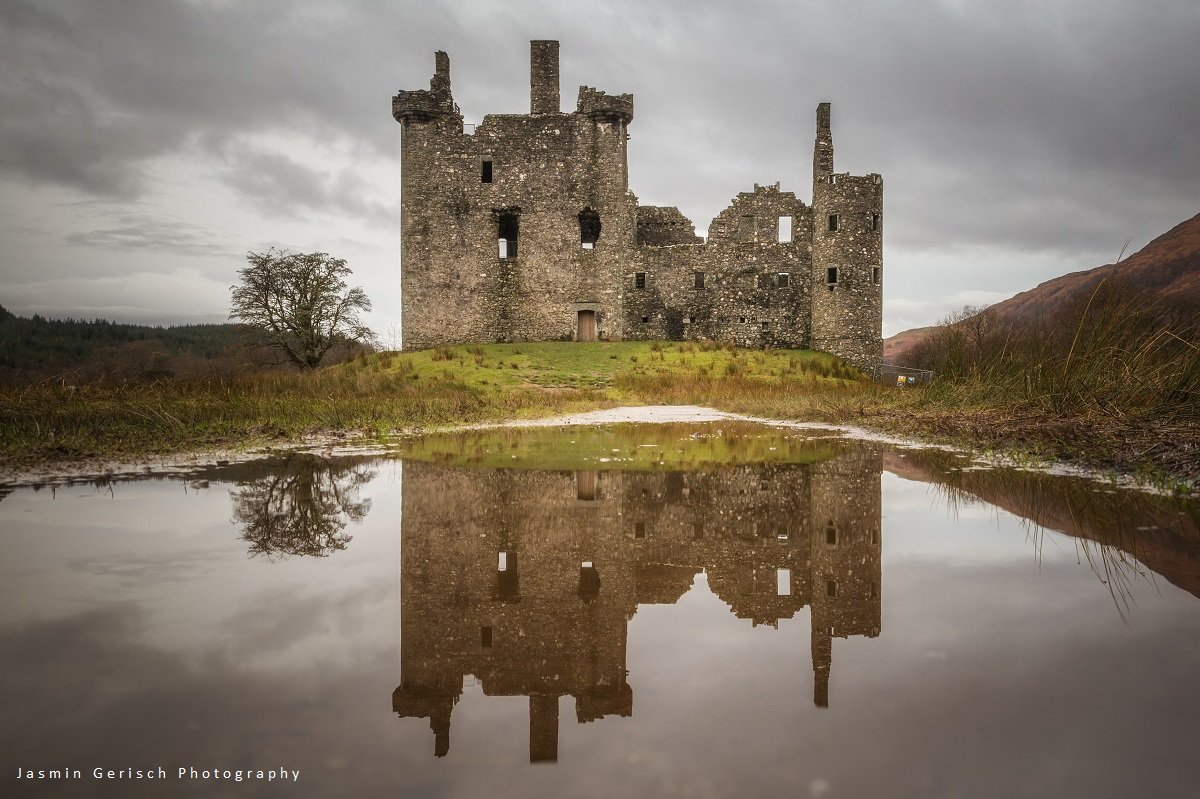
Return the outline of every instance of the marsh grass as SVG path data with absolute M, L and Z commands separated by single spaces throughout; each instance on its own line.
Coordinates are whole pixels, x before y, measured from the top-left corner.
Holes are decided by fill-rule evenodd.
M 0 391 L 0 456 L 10 460 L 64 459 L 159 453 L 206 447 L 245 445 L 327 431 L 341 431 L 373 438 L 476 421 L 541 416 L 624 403 L 693 402 L 702 396 L 726 396 L 759 384 L 778 392 L 825 381 L 830 388 L 837 385 L 821 376 L 841 367 L 829 355 L 776 351 L 757 358 L 735 349 L 652 342 L 590 343 L 550 342 L 442 347 L 420 352 L 372 354 L 335 367 L 309 372 L 270 373 L 224 379 L 73 383 L 63 377 Z M 731 363 L 737 363 L 737 386 L 706 376 L 720 373 Z
M 1080 310 L 1070 323 L 1023 337 L 1012 333 L 979 338 L 979 346 L 959 340 L 952 349 L 960 360 L 943 359 L 941 377 L 929 387 L 903 389 L 870 383 L 861 373 L 827 354 L 793 350 L 748 351 L 717 342 L 562 342 L 462 345 L 409 353 L 378 353 L 312 373 L 275 373 L 228 379 L 75 384 L 59 379 L 0 391 L 0 458 L 9 461 L 103 457 L 247 445 L 331 430 L 374 438 L 481 421 L 534 417 L 625 404 L 698 404 L 757 416 L 851 424 L 1104 467 L 1114 467 L 1184 486 L 1200 481 L 1200 357 L 1193 327 L 1154 327 L 1149 319 L 1105 302 Z
M 1200 313 L 1186 303 L 1171 304 L 1150 298 L 1134 287 L 1103 280 L 1091 293 L 1026 324 L 1001 324 L 984 311 L 953 320 L 912 353 L 913 365 L 936 369 L 940 377 L 922 393 L 914 421 L 927 430 L 932 418 L 951 435 L 969 434 L 975 441 L 1000 445 L 1027 444 L 1044 455 L 1186 478 L 1193 482 L 1200 478 Z

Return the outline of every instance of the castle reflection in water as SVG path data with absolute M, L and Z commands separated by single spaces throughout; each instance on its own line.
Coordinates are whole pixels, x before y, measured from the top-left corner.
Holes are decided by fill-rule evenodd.
M 401 576 L 401 682 L 393 694 L 393 709 L 402 717 L 429 718 L 439 758 L 449 752 L 452 711 L 461 695 L 464 675 L 474 675 L 487 696 L 529 696 L 531 762 L 557 760 L 559 697 L 573 696 L 579 724 L 633 713 L 634 697 L 626 657 L 627 624 L 641 604 L 675 604 L 702 570 L 712 591 L 740 618 L 754 625 L 774 625 L 809 606 L 815 705 L 828 706 L 833 638 L 879 635 L 881 623 L 881 454 L 876 448 L 856 446 L 814 463 L 727 468 L 708 471 L 540 471 L 458 468 L 408 461 L 404 465 Z

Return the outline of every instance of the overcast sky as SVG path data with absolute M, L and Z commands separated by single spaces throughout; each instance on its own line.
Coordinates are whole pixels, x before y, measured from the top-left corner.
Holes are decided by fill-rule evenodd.
M 699 2 L 554 1 L 240 2 L 233 0 L 3 0 L 0 4 L 0 303 L 17 313 L 163 323 L 226 320 L 230 287 L 248 249 L 322 250 L 346 259 L 375 305 L 369 322 L 387 341 L 399 325 L 399 128 L 389 114 L 396 89 L 427 88 L 437 48 L 449 52 L 454 95 L 469 123 L 489 114 L 529 111 L 529 39 L 560 39 L 563 109 L 571 111 L 580 84 L 635 96 L 636 116 L 630 128 L 630 185 L 643 204 L 678 205 L 701 233 L 738 192 L 775 181 L 809 201 L 815 106 L 831 100 L 837 171 L 882 173 L 885 184 L 885 335 L 936 321 L 953 308 L 999 300 L 1051 277 L 1112 262 L 1130 237 L 1132 250 L 1200 211 L 1200 7 L 1198 0 L 1023 0 Z

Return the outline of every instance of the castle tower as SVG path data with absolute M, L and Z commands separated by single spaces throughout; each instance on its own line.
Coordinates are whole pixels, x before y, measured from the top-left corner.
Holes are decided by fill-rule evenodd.
M 633 117 L 633 98 L 581 87 L 576 111 L 564 114 L 560 109 L 559 42 L 538 39 L 530 44 L 530 108 L 528 114 L 488 114 L 479 125 L 467 129 L 450 93 L 449 57 L 438 51 L 429 90 L 401 91 L 392 99 L 393 118 L 402 125 L 402 244 L 401 271 L 403 346 L 408 351 L 447 343 L 533 341 L 619 337 L 621 284 L 636 234 L 636 198 L 627 190 L 627 128 Z
M 835 172 L 829 103 L 821 103 L 817 109 L 817 127 L 813 164 L 812 317 L 812 348 L 839 356 L 867 371 L 882 363 L 882 178 L 877 174 L 858 176 Z

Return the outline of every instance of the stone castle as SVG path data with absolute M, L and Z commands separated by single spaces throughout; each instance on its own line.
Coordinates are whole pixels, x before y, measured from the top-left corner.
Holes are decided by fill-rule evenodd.
M 880 175 L 854 176 L 834 171 L 829 103 L 818 105 L 811 206 L 776 184 L 741 193 L 712 222 L 704 240 L 676 207 L 640 206 L 628 183 L 628 129 L 633 117 L 633 97 L 580 86 L 575 112 L 560 111 L 559 42 L 531 41 L 531 113 L 488 116 L 470 132 L 451 93 L 449 57 L 439 50 L 429 90 L 400 91 L 392 100 L 393 117 L 402 125 L 402 337 L 408 351 L 449 343 L 566 340 L 712 339 L 750 347 L 810 348 L 831 353 L 867 370 L 882 361 L 882 181 Z
M 450 750 L 452 712 L 463 694 L 464 675 L 473 675 L 486 696 L 528 696 L 531 763 L 558 759 L 559 697 L 573 696 L 578 723 L 633 715 L 636 665 L 627 662 L 627 627 L 641 605 L 676 603 L 703 571 L 711 591 L 741 620 L 775 627 L 809 608 L 812 702 L 821 709 L 829 705 L 834 640 L 881 634 L 881 451 L 874 447 L 843 447 L 825 441 L 800 444 L 796 456 L 815 462 L 688 472 L 594 471 L 545 471 L 465 468 L 408 460 L 404 461 L 401 564 L 401 680 L 392 697 L 392 709 L 402 718 L 427 718 L 434 737 L 434 755 L 445 756 Z

